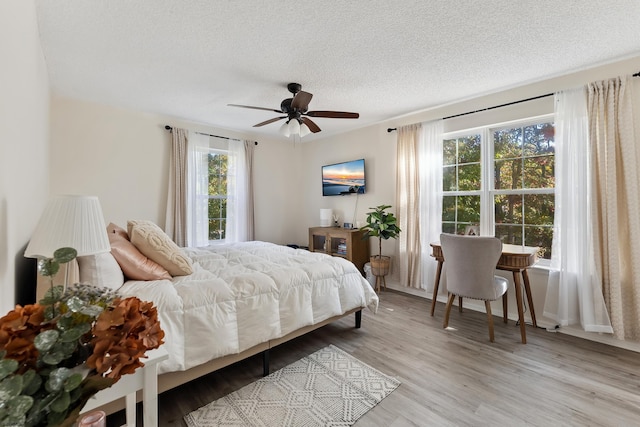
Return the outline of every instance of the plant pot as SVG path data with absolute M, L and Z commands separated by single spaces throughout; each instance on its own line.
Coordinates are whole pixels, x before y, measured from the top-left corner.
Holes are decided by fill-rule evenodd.
M 371 271 L 374 276 L 385 276 L 389 273 L 390 265 L 390 256 L 371 256 L 370 259 Z

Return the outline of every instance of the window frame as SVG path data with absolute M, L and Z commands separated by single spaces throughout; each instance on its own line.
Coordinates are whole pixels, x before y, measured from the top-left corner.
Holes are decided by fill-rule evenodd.
M 448 191 L 442 190 L 443 198 L 449 196 L 480 196 L 480 235 L 489 236 L 494 236 L 496 224 L 495 219 L 495 196 L 503 195 L 553 194 L 555 198 L 555 187 L 549 188 L 495 189 L 494 175 L 495 171 L 495 153 L 493 137 L 493 133 L 501 129 L 529 126 L 546 122 L 555 123 L 554 113 L 548 113 L 529 117 L 479 126 L 442 133 L 442 141 L 474 135 L 480 135 L 480 164 L 481 168 L 480 177 L 480 190 Z M 540 258 L 537 265 L 545 267 L 550 266 L 550 260 Z M 523 222 L 520 226 L 525 227 L 523 211 Z M 522 208 L 524 212 L 525 207 L 523 202 Z M 458 177 L 456 170 L 456 182 Z M 445 168 L 444 161 L 442 167 Z
M 211 230 L 209 229 L 212 218 L 209 215 L 208 203 L 212 200 L 226 200 L 228 205 L 229 198 L 227 186 L 227 195 L 216 195 L 209 193 L 208 189 L 209 187 L 207 185 L 207 237 L 211 236 Z M 212 155 L 217 155 L 221 154 L 227 156 L 227 173 L 226 175 L 228 183 L 229 175 L 228 165 L 229 159 L 229 150 L 209 146 L 207 152 L 207 156 Z M 212 240 L 208 238 L 209 245 L 221 244 L 226 242 L 226 224 L 228 220 L 228 206 L 226 212 L 227 214 L 224 219 L 225 223 L 225 238 Z M 211 178 L 211 174 L 208 173 L 207 180 L 208 184 Z

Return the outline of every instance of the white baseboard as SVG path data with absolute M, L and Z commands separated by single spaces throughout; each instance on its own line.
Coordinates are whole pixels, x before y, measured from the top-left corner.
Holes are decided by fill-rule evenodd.
M 609 334 L 586 332 L 575 326 L 568 326 L 555 329 L 557 333 L 564 334 L 604 344 L 623 349 L 640 353 L 640 343 L 631 341 L 618 340 Z M 419 289 L 400 286 L 396 281 L 391 280 L 387 282 L 387 288 L 400 292 L 424 298 L 431 301 L 432 295 L 424 289 Z M 556 322 L 543 316 L 537 315 L 536 318 L 538 327 L 545 329 L 548 328 L 554 328 Z M 474 304 L 473 302 L 465 303 L 464 308 L 484 313 L 484 304 Z M 495 316 L 502 317 L 502 309 L 491 309 Z M 438 302 L 446 303 L 446 297 L 438 296 Z M 517 321 L 517 317 L 510 313 L 508 317 L 511 320 Z

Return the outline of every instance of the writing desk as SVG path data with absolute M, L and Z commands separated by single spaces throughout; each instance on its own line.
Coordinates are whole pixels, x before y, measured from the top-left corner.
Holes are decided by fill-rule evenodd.
M 537 262 L 537 247 L 530 247 L 506 244 L 503 244 L 502 250 L 502 254 L 496 266 L 496 269 L 507 271 L 511 271 L 513 275 L 521 337 L 522 343 L 526 343 L 526 335 L 520 275 L 524 284 L 525 291 L 529 306 L 533 326 L 536 327 L 537 325 L 527 269 Z M 432 255 L 438 262 L 434 286 L 430 316 L 434 316 L 436 302 L 441 274 L 444 261 L 444 257 L 441 246 L 439 242 L 435 242 L 430 244 L 432 248 Z M 505 321 L 507 308 L 505 299 L 503 303 L 504 315 Z M 461 299 L 459 303 L 461 308 L 462 304 Z

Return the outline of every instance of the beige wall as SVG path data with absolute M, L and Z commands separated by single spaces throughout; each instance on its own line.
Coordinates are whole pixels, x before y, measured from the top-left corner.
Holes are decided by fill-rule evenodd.
M 369 208 L 382 204 L 395 205 L 395 174 L 396 132 L 388 133 L 387 128 L 425 121 L 493 106 L 583 85 L 588 82 L 640 70 L 640 57 L 544 81 L 423 112 L 314 142 L 286 140 L 261 140 L 256 150 L 255 174 L 256 194 L 256 239 L 283 244 L 292 243 L 308 245 L 308 227 L 319 225 L 320 208 L 332 208 L 342 222 L 352 222 L 355 213 L 355 221 L 364 221 Z M 132 218 L 150 219 L 163 225 L 165 215 L 169 134 L 163 127 L 168 124 L 225 136 L 244 137 L 248 136 L 164 117 L 119 109 L 87 102 L 53 97 L 51 105 L 52 117 L 51 193 L 93 194 L 100 197 L 106 220 L 121 224 Z M 322 165 L 350 160 L 365 158 L 367 178 L 367 193 L 360 196 L 322 197 L 320 169 Z M 445 131 L 452 131 L 539 115 L 553 113 L 553 96 L 538 100 L 483 112 L 445 121 Z M 538 317 L 542 314 L 546 290 L 547 270 L 535 269 L 530 273 Z M 383 252 L 395 258 L 397 241 L 383 241 Z M 640 79 L 636 85 L 636 117 L 640 116 Z M 397 269 L 393 269 L 388 285 L 397 289 Z M 515 305 L 511 291 L 510 316 L 516 318 Z M 494 313 L 501 314 L 501 304 L 495 304 Z M 429 297 L 424 290 L 412 292 L 420 296 Z
M 299 243 L 308 244 L 307 227 L 319 224 L 319 208 L 331 208 L 340 213 L 341 219 L 352 216 L 355 205 L 355 196 L 333 197 L 322 197 L 320 186 L 320 165 L 365 157 L 368 189 L 366 195 L 358 196 L 357 220 L 363 221 L 369 207 L 384 203 L 395 206 L 395 164 L 396 132 L 387 133 L 386 129 L 414 123 L 423 122 L 503 104 L 581 86 L 589 82 L 640 71 L 640 56 L 571 74 L 548 79 L 498 93 L 467 100 L 403 117 L 346 134 L 307 144 L 302 143 L 303 160 L 304 168 L 301 175 L 299 192 L 305 195 L 305 203 L 300 209 L 296 227 L 298 231 L 296 237 Z M 453 131 L 551 113 L 553 112 L 553 96 L 537 100 L 447 120 L 444 125 L 445 131 Z M 547 270 L 540 268 L 530 272 L 537 318 L 541 320 L 546 292 Z M 636 129 L 640 128 L 640 78 L 634 81 Z M 388 241 L 383 244 L 383 252 L 394 257 L 397 251 L 397 241 Z M 510 294 L 509 316 L 517 319 L 513 288 Z M 389 287 L 400 289 L 395 268 L 388 282 Z M 401 288 L 417 295 L 432 298 L 423 290 L 411 290 Z M 496 303 L 493 310 L 496 315 L 503 313 L 501 303 Z M 464 306 L 485 310 L 483 305 L 475 305 L 471 301 Z M 440 293 L 440 299 L 444 301 L 444 293 Z
M 13 307 L 17 298 L 22 302 L 28 302 L 29 291 L 35 296 L 35 265 L 23 257 L 24 250 L 48 197 L 49 155 L 48 149 L 49 119 L 49 91 L 47 74 L 38 34 L 34 2 L 30 0 L 0 1 L 0 56 L 2 63 L 0 67 L 0 150 L 0 313 L 4 314 Z
M 167 195 L 170 134 L 163 126 L 170 125 L 222 136 L 241 138 L 245 135 L 166 117 L 111 107 L 89 102 L 53 96 L 51 102 L 51 194 L 82 194 L 99 196 L 106 222 L 113 222 L 125 228 L 128 219 L 149 219 L 164 227 Z M 294 182 L 286 165 L 296 167 L 299 162 L 293 160 L 297 154 L 295 147 L 286 143 L 261 139 L 255 150 L 256 220 L 256 239 L 284 244 L 290 243 L 294 232 L 291 222 L 295 216 Z

